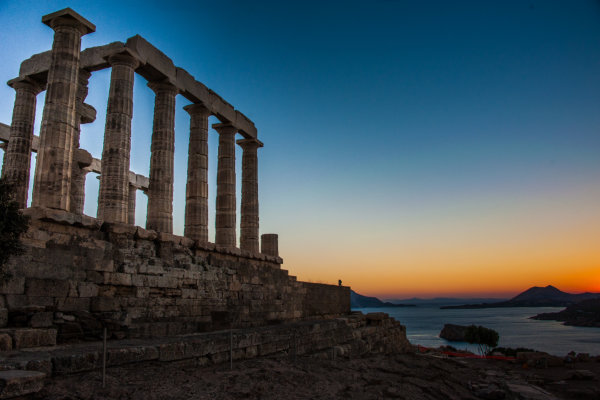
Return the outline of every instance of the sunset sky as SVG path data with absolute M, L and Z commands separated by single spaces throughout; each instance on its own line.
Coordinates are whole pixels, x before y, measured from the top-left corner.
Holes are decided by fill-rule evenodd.
M 121 41 L 138 33 L 255 122 L 264 148 L 259 150 L 260 233 L 278 233 L 283 267 L 302 280 L 349 285 L 359 293 L 387 298 L 451 296 L 508 297 L 533 286 L 553 285 L 568 292 L 600 291 L 600 2 L 591 0 L 563 1 L 416 1 L 389 0 L 353 1 L 54 1 L 0 0 L 0 82 L 17 77 L 20 61 L 51 48 L 53 31 L 40 21 L 43 15 L 69 6 L 98 26 L 96 32 L 83 37 L 83 48 Z M 131 170 L 148 176 L 154 94 L 137 75 L 135 85 Z M 176 121 L 175 233 L 183 233 L 189 118 L 183 107 L 190 102 L 178 95 Z M 99 158 L 101 153 L 110 70 L 93 73 L 87 102 L 98 110 L 97 121 L 82 127 L 81 146 Z M 213 130 L 209 136 L 210 237 L 214 239 L 214 207 L 216 188 L 217 135 Z M 0 122 L 10 124 L 15 90 L 0 84 Z M 85 214 L 95 216 L 98 184 L 95 174 L 87 175 Z M 145 226 L 145 196 L 139 192 L 135 223 Z M 44 93 L 39 96 L 35 134 L 39 134 Z M 240 179 L 241 155 L 238 151 L 238 183 Z

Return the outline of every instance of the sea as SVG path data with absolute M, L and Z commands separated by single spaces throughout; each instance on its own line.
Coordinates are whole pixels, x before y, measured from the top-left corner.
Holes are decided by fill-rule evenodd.
M 528 318 L 541 313 L 562 311 L 565 307 L 518 307 L 475 309 L 440 309 L 440 305 L 420 305 L 411 307 L 356 308 L 352 311 L 360 311 L 364 313 L 375 312 L 386 312 L 406 327 L 408 340 L 413 344 L 428 347 L 438 347 L 444 345 L 449 345 L 459 349 L 465 349 L 477 353 L 477 346 L 461 342 L 449 342 L 439 337 L 440 332 L 445 324 L 469 325 L 473 324 L 496 330 L 499 334 L 499 347 L 526 348 L 542 351 L 559 356 L 564 356 L 571 351 L 593 355 L 600 355 L 600 328 L 566 326 L 560 322 L 535 320 Z

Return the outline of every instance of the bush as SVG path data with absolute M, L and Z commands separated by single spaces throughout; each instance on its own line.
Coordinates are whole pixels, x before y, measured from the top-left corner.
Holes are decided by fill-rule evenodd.
M 14 201 L 12 196 L 13 190 L 12 185 L 7 184 L 4 179 L 0 179 L 0 275 L 6 275 L 2 269 L 4 265 L 12 255 L 23 254 L 23 248 L 20 239 L 20 235 L 28 230 L 29 217 L 25 216 L 20 212 L 18 204 Z
M 478 345 L 480 354 L 485 355 L 489 354 L 491 349 L 497 346 L 499 339 L 499 334 L 495 330 L 487 328 L 480 326 L 470 325 L 467 329 L 465 333 L 465 340 L 469 343 Z

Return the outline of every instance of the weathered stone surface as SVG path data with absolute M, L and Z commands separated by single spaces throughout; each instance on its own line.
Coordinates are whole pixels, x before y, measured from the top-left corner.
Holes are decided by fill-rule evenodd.
M 235 166 L 235 135 L 237 130 L 232 124 L 213 124 L 213 128 L 219 133 L 218 164 L 217 181 L 216 216 L 216 233 L 215 244 L 224 248 L 236 248 L 236 189 Z
M 190 134 L 188 152 L 188 165 L 186 191 L 185 226 L 184 233 L 185 237 L 198 241 L 204 242 L 208 242 L 208 118 L 211 112 L 202 104 L 193 104 L 183 108 L 189 113 L 191 118 L 190 125 Z
M 155 100 L 153 130 L 151 150 L 150 171 L 148 194 L 148 211 L 146 228 L 166 233 L 172 233 L 173 227 L 172 213 L 173 209 L 174 155 L 174 139 L 175 97 L 177 93 L 175 86 L 166 82 L 152 82 L 148 85 L 155 93 Z
M 25 290 L 25 278 L 16 276 L 10 276 L 12 277 L 2 279 L 0 283 L 0 293 L 5 294 L 23 294 Z
M 93 370 L 101 367 L 102 359 L 98 351 L 91 350 L 75 352 L 69 352 L 67 349 L 54 353 L 52 359 L 53 369 L 53 373 L 58 375 L 75 373 L 85 371 Z
M 176 68 L 171 59 L 139 35 L 135 35 L 127 40 L 125 47 L 132 50 L 137 54 L 142 65 L 138 72 L 142 75 L 149 81 L 164 81 L 174 85 L 177 80 L 177 73 Z
M 52 346 L 56 345 L 56 337 L 57 331 L 54 329 L 38 329 L 18 328 L 7 332 L 9 333 L 13 339 L 13 347 L 16 349 L 30 348 L 35 347 L 48 346 Z
M 262 234 L 261 237 L 261 253 L 273 257 L 278 257 L 279 253 L 278 252 L 278 234 Z
M 131 124 L 133 113 L 133 98 L 134 70 L 139 65 L 138 56 L 130 50 L 125 50 L 120 53 L 111 55 L 109 59 L 112 69 L 109 96 L 106 119 L 104 145 L 102 160 L 102 170 L 100 184 L 99 204 L 103 204 L 100 209 L 102 214 L 98 213 L 99 218 L 109 222 L 128 223 L 129 216 L 128 212 L 129 198 L 129 173 L 131 142 Z
M 137 346 L 133 347 L 129 347 L 112 349 L 107 350 L 108 356 L 107 361 L 107 365 L 111 366 L 154 360 L 159 359 L 159 350 L 153 346 Z
M 44 328 L 49 327 L 53 325 L 53 318 L 54 316 L 52 312 L 38 312 L 33 314 L 30 320 L 29 325 L 33 328 Z
M 10 127 L 10 138 L 3 161 L 2 176 L 7 183 L 14 185 L 14 199 L 18 202 L 20 208 L 25 208 L 27 204 L 27 197 L 29 182 L 30 165 L 33 137 L 34 124 L 36 104 L 36 96 L 43 88 L 31 79 L 26 78 L 12 81 L 8 83 L 16 90 L 16 94 L 11 126 Z
M 38 392 L 42 389 L 44 379 L 46 375 L 45 373 L 34 371 L 12 370 L 0 371 L 0 399 L 7 399 Z
M 240 237 L 240 249 L 256 254 L 260 253 L 259 246 L 259 210 L 258 187 L 258 162 L 257 149 L 264 146 L 261 142 L 256 139 L 243 139 L 236 142 L 243 148 L 242 164 L 242 189 L 241 212 Z
M 13 346 L 12 345 L 12 339 L 10 335 L 6 333 L 0 333 L 0 352 L 3 351 L 8 351 L 12 350 Z
M 468 327 L 459 325 L 451 324 L 445 324 L 439 335 L 441 339 L 442 338 L 450 341 L 465 342 L 465 337 L 466 331 Z
M 33 194 L 32 205 L 65 210 L 70 210 L 70 196 L 73 143 L 74 135 L 76 135 L 78 123 L 76 97 L 80 64 L 81 36 L 95 30 L 94 25 L 69 9 L 47 15 L 41 19 L 55 31 L 50 68 L 48 74 L 48 80 L 40 139 L 40 148 L 38 152 Z
M 40 279 L 27 279 L 26 284 L 26 294 L 29 296 L 38 296 L 42 295 L 50 297 L 66 297 L 69 293 L 70 286 L 68 280 Z
M 0 308 L 0 328 L 2 328 L 6 326 L 8 322 L 8 310 L 5 308 Z

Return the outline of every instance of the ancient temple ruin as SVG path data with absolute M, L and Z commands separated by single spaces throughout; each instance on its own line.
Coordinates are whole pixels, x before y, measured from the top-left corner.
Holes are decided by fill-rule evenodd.
M 36 55 L 22 64 L 18 77 L 7 83 L 17 91 L 12 124 L 2 139 L 8 141 L 2 176 L 16 187 L 16 199 L 23 209 L 27 204 L 31 150 L 38 151 L 38 157 L 33 192 L 32 206 L 62 210 L 77 214 L 83 214 L 85 175 L 92 170 L 101 174 L 97 218 L 110 223 L 133 223 L 136 190 L 142 189 L 148 196 L 147 228 L 158 232 L 173 233 L 172 216 L 175 130 L 174 126 L 175 98 L 179 93 L 194 103 L 184 108 L 190 114 L 190 132 L 184 237 L 208 243 L 208 117 L 214 114 L 221 122 L 212 126 L 219 136 L 216 224 L 216 245 L 225 248 L 236 248 L 235 136 L 238 132 L 245 138 L 236 142 L 243 149 L 242 204 L 240 248 L 254 254 L 259 253 L 258 233 L 259 229 L 257 166 L 257 149 L 264 145 L 257 139 L 257 131 L 253 123 L 214 92 L 195 79 L 140 36 L 131 37 L 124 43 L 117 42 L 80 51 L 82 36 L 95 31 L 95 26 L 69 8 L 46 16 L 41 20 L 56 32 L 52 51 Z M 135 72 L 144 77 L 155 94 L 155 103 L 149 178 L 129 172 L 131 145 L 131 124 L 133 113 L 133 89 Z M 104 146 L 101 160 L 93 159 L 89 153 L 79 147 L 80 125 L 93 122 L 96 116 L 95 108 L 85 103 L 88 81 L 92 72 L 111 67 L 111 79 L 105 127 Z M 37 93 L 47 90 L 40 136 L 35 147 L 33 132 Z M 273 255 L 273 237 L 269 236 L 264 243 L 263 253 Z
M 264 145 L 257 139 L 257 128 L 247 117 L 172 61 L 140 36 L 81 51 L 81 37 L 96 30 L 93 24 L 69 8 L 44 16 L 41 21 L 54 30 L 53 50 L 35 55 L 22 63 L 18 77 L 7 82 L 16 92 L 12 123 L 0 129 L 0 137 L 6 143 L 2 177 L 15 186 L 15 199 L 31 219 L 30 231 L 23 237 L 27 251 L 8 265 L 10 277 L 0 285 L 1 305 L 10 315 L 27 314 L 18 321 L 43 327 L 58 326 L 58 337 L 90 331 L 110 323 L 111 329 L 132 336 L 171 334 L 212 330 L 224 326 L 254 326 L 318 316 L 339 315 L 349 312 L 349 287 L 298 282 L 281 267 L 276 234 L 264 234 L 259 245 L 258 149 Z M 130 172 L 131 130 L 135 73 L 144 77 L 155 94 L 149 177 Z M 193 103 L 184 108 L 190 118 L 184 237 L 173 235 L 174 116 L 176 95 L 182 95 Z M 99 161 L 79 146 L 80 126 L 95 121 L 96 110 L 86 102 L 88 80 L 93 72 L 110 67 L 111 73 L 102 157 Z M 210 116 L 216 116 L 220 122 L 211 126 L 219 136 L 216 199 L 216 236 L 213 244 L 208 238 L 208 140 Z M 101 174 L 96 218 L 83 214 L 86 173 L 92 171 Z M 236 236 L 236 204 L 235 145 L 242 147 L 242 188 L 239 249 Z M 135 191 L 142 190 L 148 197 L 146 228 L 134 226 Z M 46 90 L 40 136 L 34 135 L 36 94 Z M 31 207 L 27 208 L 31 153 L 37 152 Z M 68 329 L 52 313 L 75 313 L 75 324 Z M 244 139 L 234 141 L 238 132 Z
M 93 24 L 69 8 L 44 16 L 41 20 L 55 31 L 52 49 L 22 62 L 18 77 L 7 82 L 17 92 L 11 125 L 0 124 L 0 136 L 5 152 L 2 177 L 15 186 L 14 197 L 30 220 L 29 230 L 22 236 L 25 253 L 11 258 L 0 273 L 0 398 L 8 398 L 40 390 L 44 376 L 85 371 L 132 362 L 194 360 L 201 364 L 276 354 L 320 354 L 330 356 L 409 350 L 404 327 L 384 313 L 350 314 L 350 287 L 298 281 L 281 267 L 277 234 L 263 234 L 259 244 L 258 149 L 263 146 L 251 121 L 140 36 L 81 51 L 81 37 L 96 30 Z M 155 96 L 149 177 L 130 172 L 131 133 L 134 77 L 136 73 L 144 77 Z M 174 114 L 177 94 L 193 102 L 184 108 L 190 119 L 184 236 L 173 235 Z M 93 72 L 110 67 L 111 75 L 102 158 L 97 160 L 79 146 L 80 126 L 95 120 L 96 110 L 86 102 L 88 80 Z M 213 244 L 208 238 L 208 118 L 215 115 L 221 123 L 211 125 L 219 136 L 216 208 L 216 236 Z M 85 179 L 88 172 L 100 174 L 97 217 L 83 215 Z M 237 242 L 235 143 L 242 148 L 242 188 L 239 248 Z M 148 197 L 146 228 L 134 225 L 136 190 L 142 190 Z M 39 138 L 33 133 L 37 93 L 47 90 Z M 32 152 L 38 152 L 31 205 L 27 208 Z M 110 341 L 102 359 L 98 340 L 107 332 Z M 80 340 L 92 341 L 88 347 L 72 344 Z M 66 347 L 46 347 L 66 342 Z M 234 141 L 238 132 L 244 139 Z

